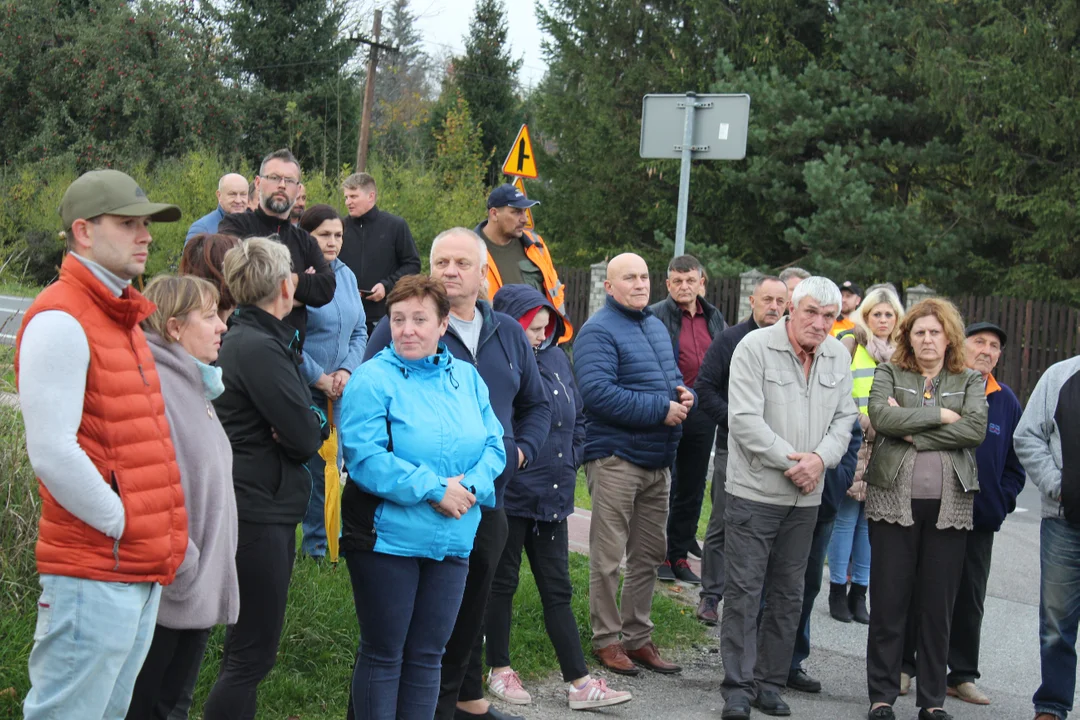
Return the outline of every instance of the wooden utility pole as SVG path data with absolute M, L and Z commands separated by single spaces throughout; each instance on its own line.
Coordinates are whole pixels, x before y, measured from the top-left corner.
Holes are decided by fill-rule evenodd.
M 374 10 L 373 39 L 359 38 L 359 42 L 370 46 L 365 85 L 364 101 L 358 142 L 356 166 L 356 172 L 363 172 L 366 168 L 370 131 L 372 109 L 374 104 L 375 80 L 379 48 L 396 53 L 398 48 L 380 44 L 382 9 Z

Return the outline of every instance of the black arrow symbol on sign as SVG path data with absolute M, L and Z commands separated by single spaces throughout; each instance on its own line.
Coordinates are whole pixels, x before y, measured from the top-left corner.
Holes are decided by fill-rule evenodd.
M 526 142 L 523 137 L 519 142 L 519 149 L 517 165 L 517 169 L 519 172 L 523 171 L 524 160 L 531 158 L 531 156 L 527 155 L 525 151 L 526 147 Z

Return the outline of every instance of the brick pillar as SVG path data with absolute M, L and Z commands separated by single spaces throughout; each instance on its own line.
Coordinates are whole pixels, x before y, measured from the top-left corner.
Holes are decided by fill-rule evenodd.
M 737 323 L 750 316 L 751 312 L 749 298 L 752 294 L 758 282 L 765 274 L 755 269 L 751 269 L 740 274 L 740 295 L 739 300 L 738 315 L 731 324 Z
M 606 278 L 607 262 L 599 262 L 590 265 L 590 287 L 588 309 L 588 314 L 590 317 L 603 307 L 605 303 L 607 294 L 604 287 L 604 282 Z
M 935 290 L 923 284 L 907 289 L 905 296 L 905 310 L 910 310 L 914 305 L 923 300 L 937 295 Z

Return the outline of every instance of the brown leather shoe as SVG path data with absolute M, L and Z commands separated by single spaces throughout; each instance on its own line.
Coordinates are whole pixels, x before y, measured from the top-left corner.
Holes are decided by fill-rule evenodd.
M 629 658 L 626 651 L 621 643 L 617 642 L 602 648 L 594 650 L 594 655 L 604 667 L 618 674 L 633 676 L 639 674 L 639 670 Z
M 1050 713 L 1040 713 L 1036 715 L 1035 720 L 1059 720 L 1058 716 L 1054 715 Z
M 665 674 L 681 673 L 681 667 L 675 664 L 664 661 L 660 656 L 657 648 L 653 642 L 650 641 L 641 647 L 634 650 L 627 650 L 626 653 L 629 659 L 654 672 Z

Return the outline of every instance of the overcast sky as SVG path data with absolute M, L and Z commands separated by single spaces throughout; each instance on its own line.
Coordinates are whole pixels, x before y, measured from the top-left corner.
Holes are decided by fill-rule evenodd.
M 458 55 L 464 52 L 464 38 L 473 14 L 474 0 L 411 0 L 411 9 L 418 19 L 418 25 L 426 50 L 430 56 L 438 59 L 446 50 Z M 519 77 L 522 84 L 527 87 L 535 86 L 546 72 L 540 45 L 543 35 L 537 27 L 534 4 L 544 0 L 509 0 L 506 5 L 509 30 L 508 39 L 513 57 L 524 61 Z

